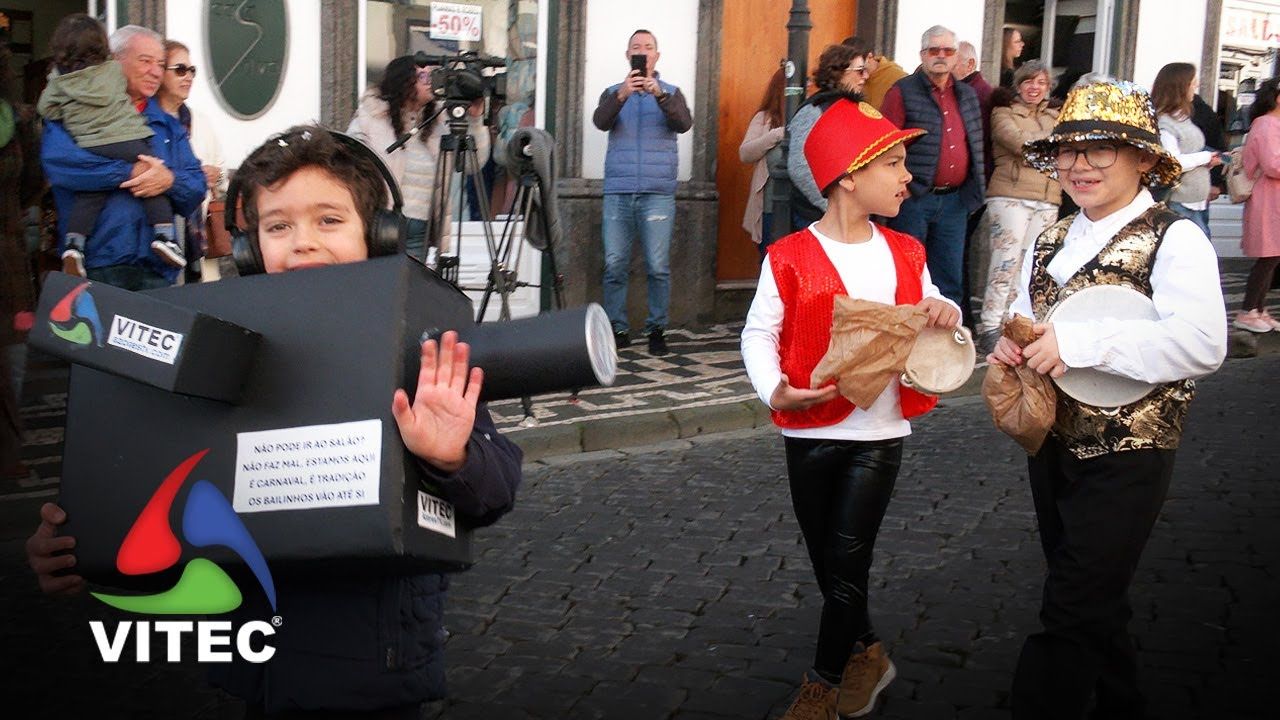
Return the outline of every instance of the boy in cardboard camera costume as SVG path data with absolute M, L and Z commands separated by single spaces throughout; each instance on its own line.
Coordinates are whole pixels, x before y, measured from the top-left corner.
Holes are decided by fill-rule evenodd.
M 444 696 L 443 615 L 448 576 L 437 573 L 352 577 L 278 576 L 280 611 L 290 618 L 273 639 L 277 655 L 264 664 L 234 663 L 212 669 L 212 682 L 247 701 L 249 717 L 341 712 L 343 716 L 418 717 L 421 703 Z M 245 160 L 238 173 L 251 240 L 257 244 L 265 270 L 270 273 L 365 260 L 376 246 L 371 235 L 374 217 L 386 204 L 387 191 L 372 157 L 338 141 L 323 128 L 303 126 L 268 140 Z M 498 433 L 487 410 L 478 403 L 483 376 L 481 369 L 468 367 L 468 348 L 451 332 L 423 344 L 417 389 L 413 398 L 397 389 L 391 407 L 403 441 L 436 487 L 474 527 L 491 524 L 511 509 L 521 477 L 521 450 Z M 28 558 L 45 593 L 75 593 L 85 586 L 81 577 L 53 575 L 74 566 L 74 555 L 60 554 L 74 547 L 74 538 L 56 535 L 67 514 L 49 503 L 41 509 L 42 522 L 27 544 Z M 261 599 L 249 594 L 235 616 L 241 620 L 270 616 Z
M 900 130 L 867 103 L 840 98 L 818 119 L 803 148 L 816 182 L 830 203 L 822 219 L 770 246 L 742 337 L 743 360 L 758 395 L 771 409 L 784 438 L 792 501 L 824 600 L 813 669 L 807 672 L 799 695 L 784 717 L 788 720 L 834 720 L 837 714 L 858 717 L 871 713 L 878 695 L 897 673 L 870 623 L 867 595 L 872 549 L 899 470 L 910 419 L 932 409 L 938 400 L 892 381 L 868 407 L 858 409 L 831 384 L 810 389 L 811 379 L 829 345 L 836 296 L 843 296 L 897 306 L 916 306 L 931 327 L 953 328 L 960 322 L 959 308 L 943 297 L 930 278 L 923 247 L 914 237 L 872 224 L 869 215 L 894 216 L 905 198 L 911 175 L 905 168 L 905 144 L 925 131 Z
M 1156 386 L 1140 400 L 1112 409 L 1085 404 L 1059 391 L 1055 425 L 1039 451 L 1029 458 L 1030 483 L 1048 570 L 1040 614 L 1043 630 L 1026 639 L 1013 683 L 1012 706 L 1014 719 L 1082 719 L 1097 696 L 1091 718 L 1142 718 L 1144 702 L 1138 689 L 1136 654 L 1126 626 L 1132 614 L 1127 597 L 1129 584 L 1168 490 L 1176 451 L 1196 378 L 1216 370 L 1226 354 L 1226 317 L 1213 248 L 1199 227 L 1152 200 L 1148 186 L 1175 184 L 1181 172 L 1178 162 L 1161 147 L 1154 110 L 1146 90 L 1127 82 L 1097 82 L 1071 90 L 1051 136 L 1024 146 L 1028 164 L 1058 180 L 1081 210 L 1042 232 L 1024 263 L 1018 295 L 1010 312 L 1035 320 L 1036 340 L 1021 349 L 1008 337 L 1001 338 L 989 360 L 1061 378 L 1071 368 L 1093 368 Z M 1160 319 L 1048 320 L 1049 311 L 1074 293 L 1101 285 L 1126 286 L 1150 298 Z

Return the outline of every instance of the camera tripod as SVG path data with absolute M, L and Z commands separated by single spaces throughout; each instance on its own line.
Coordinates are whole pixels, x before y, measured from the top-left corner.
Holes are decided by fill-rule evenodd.
M 447 100 L 437 111 L 426 118 L 386 150 L 390 153 L 401 147 L 416 133 L 431 127 L 441 113 L 445 114 L 450 131 L 442 136 L 436 165 L 430 217 L 428 221 L 422 261 L 461 290 L 482 291 L 476 322 L 483 322 L 490 303 L 496 293 L 499 304 L 498 321 L 512 320 L 510 295 L 522 287 L 542 288 L 543 284 L 519 279 L 519 270 L 525 243 L 543 252 L 550 283 L 552 310 L 564 309 L 563 280 L 557 268 L 553 251 L 559 224 L 551 206 L 554 201 L 554 167 L 548 134 L 530 129 L 519 130 L 508 145 L 508 171 L 515 176 L 516 187 L 511 206 L 513 212 L 508 214 L 499 233 L 495 233 L 488 196 L 483 182 L 475 138 L 469 132 L 467 116 L 468 101 Z M 460 203 L 458 217 L 454 218 L 453 255 L 446 254 L 454 183 L 456 174 L 462 174 L 461 193 L 465 199 L 467 188 L 473 189 L 489 260 L 489 268 L 484 288 L 463 287 L 460 283 L 464 202 Z M 531 398 L 522 397 L 525 426 L 534 425 Z M 523 233 L 518 232 L 519 218 L 523 218 Z

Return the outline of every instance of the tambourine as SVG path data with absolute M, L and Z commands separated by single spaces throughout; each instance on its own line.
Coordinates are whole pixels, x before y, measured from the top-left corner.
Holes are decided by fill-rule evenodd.
M 1127 286 L 1115 285 L 1097 285 L 1082 289 L 1063 299 L 1052 308 L 1046 318 L 1046 322 L 1075 322 L 1108 319 L 1139 320 L 1156 320 L 1160 317 L 1151 299 L 1144 294 Z M 1135 402 L 1150 393 L 1157 385 L 1107 372 L 1097 368 L 1068 368 L 1063 377 L 1053 379 L 1058 388 L 1067 395 L 1084 404 L 1104 408 L 1115 408 Z
M 953 329 L 926 328 L 921 331 L 912 350 L 907 359 L 901 380 L 904 385 L 933 396 L 953 391 L 963 386 L 972 374 L 976 363 L 976 350 L 970 331 L 965 327 L 961 326 Z

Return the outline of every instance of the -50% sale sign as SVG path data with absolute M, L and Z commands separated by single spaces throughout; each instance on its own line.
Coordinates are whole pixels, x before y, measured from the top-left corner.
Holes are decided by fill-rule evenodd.
M 482 8 L 477 6 L 453 3 L 432 2 L 431 7 L 431 23 L 430 38 L 438 40 L 450 40 L 476 42 L 481 41 L 481 30 Z

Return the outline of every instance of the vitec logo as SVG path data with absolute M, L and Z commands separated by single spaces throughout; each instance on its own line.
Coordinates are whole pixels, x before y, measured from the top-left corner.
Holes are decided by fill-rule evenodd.
M 194 454 L 172 470 L 154 493 L 127 534 L 117 554 L 116 567 L 124 575 L 147 575 L 170 569 L 180 561 L 182 548 L 169 523 L 171 509 L 179 489 L 209 449 Z M 205 557 L 188 560 L 177 583 L 167 591 L 148 595 L 118 595 L 90 593 L 100 601 L 127 612 L 160 615 L 207 615 L 231 612 L 244 601 L 239 588 L 226 572 Z M 272 576 L 261 552 L 227 499 L 213 484 L 201 479 L 192 486 L 182 514 L 182 536 L 195 547 L 223 546 L 237 553 L 252 571 L 275 612 L 276 595 Z M 181 634 L 196 630 L 199 662 L 231 662 L 231 652 L 214 650 L 215 646 L 230 645 L 230 621 L 127 621 L 120 623 L 109 640 L 103 622 L 90 622 L 101 656 L 106 663 L 120 660 L 133 627 L 138 662 L 150 661 L 150 631 L 167 634 L 168 662 L 179 662 Z M 234 643 L 241 657 L 252 663 L 266 662 L 276 651 L 269 645 L 255 651 L 251 642 L 253 634 L 272 636 L 281 619 L 274 615 L 271 623 L 253 620 L 239 627 Z
M 94 343 L 101 347 L 104 341 L 103 328 L 95 301 L 87 289 L 91 283 L 85 282 L 76 287 L 57 303 L 50 313 L 50 330 L 57 336 L 74 344 L 87 345 Z

